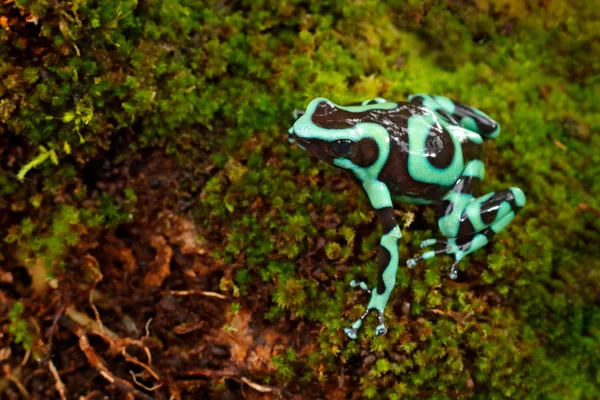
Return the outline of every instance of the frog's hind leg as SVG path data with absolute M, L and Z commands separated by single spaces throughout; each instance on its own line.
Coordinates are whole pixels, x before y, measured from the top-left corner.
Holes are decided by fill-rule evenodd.
M 513 187 L 496 192 L 490 193 L 476 199 L 471 203 L 467 207 L 461 218 L 459 228 L 459 237 L 448 240 L 450 249 L 449 254 L 454 254 L 455 258 L 450 274 L 450 279 L 457 279 L 456 267 L 462 258 L 486 245 L 494 235 L 504 229 L 512 220 L 525 203 L 525 196 L 521 189 Z M 483 229 L 477 230 L 477 224 L 482 224 Z
M 409 96 L 410 102 L 424 106 L 436 112 L 446 118 L 449 122 L 462 127 L 478 134 L 484 138 L 494 138 L 498 136 L 500 132 L 500 127 L 498 123 L 481 111 L 475 108 L 442 96 L 423 94 L 417 94 Z
M 455 260 L 450 275 L 452 279 L 456 278 L 456 267 L 459 261 L 468 254 L 486 245 L 494 234 L 505 228 L 515 215 L 525 203 L 525 197 L 521 189 L 515 187 L 495 192 L 476 198 L 471 194 L 474 184 L 483 178 L 483 164 L 477 160 L 472 160 L 467 166 L 450 193 L 445 196 L 441 209 L 442 216 L 438 221 L 438 225 L 442 234 L 448 238 L 446 241 L 434 239 L 427 239 L 421 243 L 421 248 L 433 245 L 441 246 L 441 249 L 427 252 L 418 257 L 407 261 L 407 265 L 410 269 L 420 260 L 432 258 L 440 254 L 454 254 Z

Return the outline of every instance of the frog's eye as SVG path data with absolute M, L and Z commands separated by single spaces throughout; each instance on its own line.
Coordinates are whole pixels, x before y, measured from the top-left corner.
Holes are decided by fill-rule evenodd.
M 341 157 L 346 157 L 351 156 L 354 150 L 354 141 L 347 139 L 342 139 L 333 141 L 331 147 L 336 156 Z

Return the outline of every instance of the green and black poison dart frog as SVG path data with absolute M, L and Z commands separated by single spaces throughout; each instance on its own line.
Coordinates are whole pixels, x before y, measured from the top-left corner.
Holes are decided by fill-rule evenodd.
M 374 334 L 378 336 L 386 333 L 383 315 L 386 304 L 394 287 L 399 259 L 397 241 L 403 236 L 394 216 L 393 203 L 400 202 L 438 205 L 440 214 L 437 226 L 445 239 L 427 239 L 421 243 L 421 247 L 435 246 L 435 250 L 428 251 L 418 257 L 407 260 L 407 266 L 412 269 L 418 261 L 442 254 L 453 254 L 455 259 L 449 277 L 455 280 L 457 264 L 463 257 L 487 244 L 495 234 L 504 229 L 526 202 L 522 189 L 514 187 L 476 197 L 472 194 L 484 176 L 484 165 L 481 160 L 482 140 L 498 136 L 500 129 L 498 124 L 481 111 L 441 96 L 418 94 L 409 97 L 409 102 L 392 102 L 379 98 L 368 100 L 356 105 L 340 106 L 324 98 L 317 98 L 311 101 L 305 111 L 294 111 L 296 120 L 289 132 L 289 140 L 325 162 L 349 171 L 363 187 L 376 213 L 383 230 L 380 244 L 378 282 L 371 294 L 365 313 L 344 332 L 353 340 L 363 321 L 371 310 L 378 311 L 379 323 Z M 351 285 L 368 291 L 368 286 L 363 282 L 352 281 Z

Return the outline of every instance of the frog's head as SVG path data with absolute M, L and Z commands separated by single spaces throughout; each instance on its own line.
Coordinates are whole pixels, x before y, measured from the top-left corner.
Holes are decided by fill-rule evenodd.
M 357 124 L 364 121 L 365 113 L 349 111 L 347 107 L 341 107 L 324 98 L 317 98 L 311 101 L 304 112 L 295 112 L 297 119 L 292 128 L 289 129 L 289 141 L 296 144 L 324 162 L 348 169 L 354 166 L 364 167 L 374 163 L 379 158 L 379 147 L 376 141 L 367 135 Z

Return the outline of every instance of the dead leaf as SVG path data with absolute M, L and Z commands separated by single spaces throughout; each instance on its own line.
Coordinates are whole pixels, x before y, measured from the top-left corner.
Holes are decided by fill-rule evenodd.
M 200 329 L 205 325 L 204 321 L 198 321 L 200 322 L 189 324 L 191 323 L 183 323 L 174 327 L 172 331 L 176 334 L 181 335 L 186 334 Z
M 161 286 L 166 278 L 171 274 L 170 265 L 173 254 L 172 248 L 168 245 L 164 236 L 160 235 L 155 235 L 150 240 L 150 245 L 156 249 L 156 256 L 152 263 L 151 270 L 146 275 L 144 281 L 145 286 L 152 288 Z

